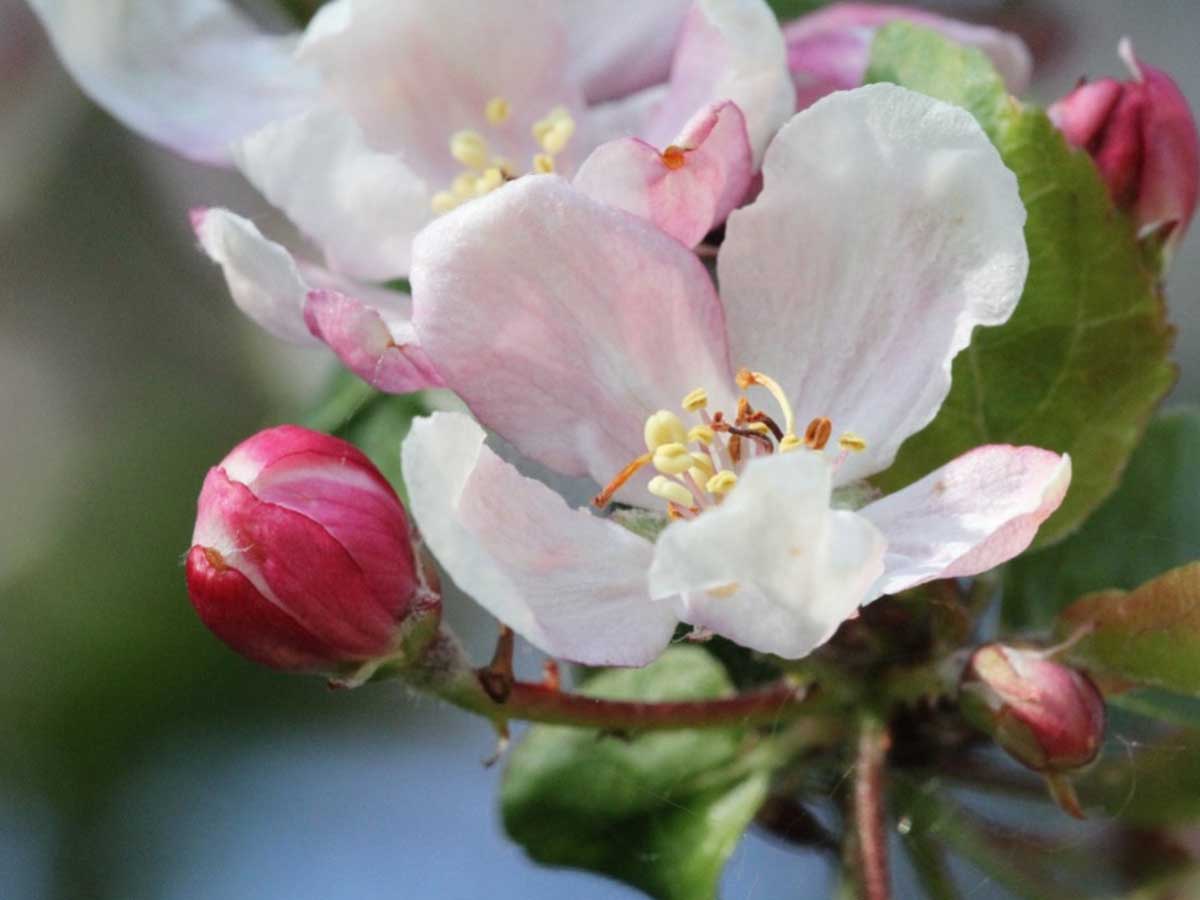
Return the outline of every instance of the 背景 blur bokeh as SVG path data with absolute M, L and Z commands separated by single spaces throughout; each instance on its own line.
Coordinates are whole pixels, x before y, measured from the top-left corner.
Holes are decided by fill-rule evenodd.
M 479 765 L 493 748 L 486 724 L 381 687 L 331 695 L 317 680 L 283 677 L 243 662 L 209 635 L 190 611 L 180 566 L 203 473 L 236 442 L 260 426 L 296 418 L 330 370 L 326 355 L 286 349 L 239 316 L 219 275 L 195 249 L 185 212 L 192 205 L 226 205 L 262 220 L 273 215 L 236 176 L 186 164 L 131 134 L 84 99 L 58 66 L 20 0 L 0 1 L 0 531 L 0 897 L 195 900 L 199 898 L 445 898 L 624 897 L 635 893 L 597 877 L 538 869 L 502 837 L 494 801 L 499 772 Z M 1194 53 L 1200 7 L 1186 0 L 1148 4 L 1108 0 L 938 4 L 938 8 L 1021 24 L 1040 60 L 1034 97 L 1047 102 L 1069 89 L 1080 74 L 1117 74 L 1116 40 L 1129 33 L 1144 59 L 1173 73 L 1189 98 L 1200 99 L 1200 58 Z M 738 850 L 725 876 L 727 897 L 825 896 L 833 876 L 816 856 L 795 854 L 752 834 Z M 1169 292 L 1181 361 L 1200 361 L 1200 240 L 1194 234 L 1178 252 Z M 493 632 L 485 617 L 460 598 L 446 612 L 482 660 Z M 1171 402 L 1200 399 L 1200 365 L 1187 367 Z M 994 887 L 981 880 L 973 896 L 989 896 Z

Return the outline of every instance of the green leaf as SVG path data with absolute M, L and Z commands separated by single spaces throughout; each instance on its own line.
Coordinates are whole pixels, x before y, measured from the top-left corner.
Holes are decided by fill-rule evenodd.
M 1200 699 L 1176 694 L 1152 688 L 1148 688 L 1112 695 L 1106 698 L 1109 705 L 1124 711 L 1179 727 L 1200 729 Z
M 1068 658 L 1095 671 L 1144 685 L 1155 686 L 1193 696 L 1200 696 L 1200 566 L 1200 562 L 1171 570 L 1132 591 L 1111 590 L 1085 596 L 1063 611 L 1056 623 L 1057 632 L 1066 639 L 1087 629 L 1087 634 L 1065 651 Z
M 1054 547 L 1021 557 L 1007 568 L 1004 603 L 1004 621 L 1013 628 L 1046 627 L 1063 607 L 1084 594 L 1109 588 L 1130 589 L 1170 569 L 1200 557 L 1200 423 L 1200 410 L 1189 408 L 1168 411 L 1151 423 L 1143 443 L 1134 454 L 1118 489 L 1075 535 Z
M 1125 752 L 1110 752 L 1076 781 L 1076 787 L 1085 809 L 1101 808 L 1106 815 L 1134 825 L 1191 824 L 1200 816 L 1200 734 L 1185 731 L 1158 739 L 1155 743 L 1136 746 L 1128 744 Z
M 348 371 L 338 366 L 332 373 L 318 400 L 308 412 L 301 418 L 299 423 L 314 430 L 335 434 L 345 427 L 375 399 L 382 394 Z
M 769 4 L 782 22 L 798 16 L 809 13 L 821 7 L 829 4 L 833 0 L 769 0 Z
M 1039 546 L 1071 533 L 1113 489 L 1152 412 L 1176 377 L 1167 355 L 1172 341 L 1155 275 L 1142 254 L 1131 222 L 1114 208 L 1089 156 L 1070 149 L 1042 110 L 1009 99 L 998 75 L 980 51 L 956 46 L 933 33 L 901 22 L 882 28 L 874 40 L 867 81 L 890 81 L 966 108 L 974 114 L 1017 179 L 1028 214 L 1026 236 L 1030 254 L 1030 270 L 1022 300 L 1008 324 L 976 330 L 971 345 L 954 360 L 952 390 L 935 422 L 905 443 L 894 466 L 879 479 L 886 489 L 901 488 L 974 446 L 991 443 L 1029 444 L 1072 454 L 1074 478 L 1062 508 L 1040 529 Z
M 766 796 L 767 774 L 736 767 L 741 737 L 737 731 L 691 731 L 648 734 L 630 740 L 578 728 L 538 726 L 531 729 L 512 755 L 503 780 L 501 799 L 505 829 L 537 862 L 601 872 L 637 887 L 658 898 L 686 900 L 714 897 L 724 863 Z M 731 684 L 720 664 L 698 647 L 676 646 L 645 669 L 604 671 L 588 681 L 582 692 L 593 696 L 654 701 L 712 698 L 731 694 Z

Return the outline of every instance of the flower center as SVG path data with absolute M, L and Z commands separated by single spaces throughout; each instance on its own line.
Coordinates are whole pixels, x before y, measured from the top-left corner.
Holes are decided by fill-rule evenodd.
M 470 199 L 486 195 L 501 185 L 526 173 L 510 160 L 493 153 L 487 137 L 474 129 L 466 129 L 454 133 L 449 140 L 449 151 L 452 157 L 464 167 L 447 189 L 436 192 L 431 200 L 431 207 L 436 214 L 446 213 Z M 567 147 L 576 130 L 576 123 L 566 107 L 556 106 L 533 124 L 531 130 L 536 149 L 531 156 L 528 172 L 542 174 L 555 172 L 556 159 Z M 488 101 L 484 109 L 484 117 L 493 129 L 499 129 L 509 121 L 513 110 L 505 97 L 497 96 Z
M 643 437 L 648 451 L 627 464 L 592 501 L 599 509 L 607 506 L 618 491 L 642 468 L 651 464 L 658 473 L 648 483 L 649 492 L 666 502 L 670 519 L 691 518 L 720 503 L 737 484 L 739 473 L 752 458 L 802 449 L 812 452 L 824 452 L 832 436 L 832 421 L 825 416 L 810 420 L 802 436 L 795 433 L 795 418 L 791 404 L 779 383 L 764 373 L 740 369 L 735 382 L 743 392 L 756 385 L 770 393 L 780 409 L 782 425 L 765 412 L 754 408 L 744 393 L 739 399 L 732 422 L 723 411 L 708 412 L 708 392 L 699 387 L 682 398 L 681 409 L 701 420 L 689 428 L 675 412 L 660 409 L 646 419 Z M 851 432 L 844 432 L 838 439 L 839 455 L 832 461 L 835 468 L 851 453 L 866 449 L 866 440 Z

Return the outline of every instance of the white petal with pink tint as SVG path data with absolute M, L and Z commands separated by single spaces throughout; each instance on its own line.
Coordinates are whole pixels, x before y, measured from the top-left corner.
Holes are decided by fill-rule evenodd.
M 302 313 L 307 285 L 290 253 L 282 246 L 265 238 L 251 221 L 223 209 L 193 210 L 192 219 L 193 227 L 203 249 L 211 259 L 222 267 L 232 297 L 238 308 L 267 331 L 279 338 L 299 344 L 313 344 L 314 339 L 305 326 Z
M 353 115 L 374 150 L 400 153 L 406 165 L 436 190 L 446 187 L 462 167 L 449 153 L 449 140 L 455 132 L 471 128 L 488 138 L 493 152 L 508 159 L 520 171 L 527 171 L 536 146 L 530 127 L 557 105 L 579 114 L 584 102 L 574 82 L 567 77 L 568 45 L 558 0 L 520 0 L 516 2 L 465 0 L 339 0 L 322 7 L 305 34 L 298 57 L 318 68 L 339 107 Z M 499 127 L 485 117 L 485 107 L 493 97 L 504 97 L 510 104 L 510 117 Z
M 310 331 L 329 346 L 349 369 L 365 381 L 382 391 L 399 394 L 441 385 L 440 377 L 418 344 L 411 322 L 411 302 L 407 296 L 396 292 L 388 292 L 372 306 L 353 297 L 334 290 L 315 290 L 308 293 L 303 315 Z
M 687 18 L 673 62 L 668 92 L 641 136 L 658 147 L 667 144 L 700 109 L 715 101 L 732 100 L 744 114 L 756 168 L 772 136 L 794 112 L 795 91 L 788 67 L 784 40 L 774 13 L 763 0 L 698 0 Z
M 687 246 L 695 246 L 747 195 L 753 172 L 752 159 L 743 117 L 735 105 L 726 101 L 701 110 L 672 143 L 673 153 L 666 155 L 637 138 L 626 138 L 602 145 L 586 159 L 573 181 L 576 187 L 593 198 L 649 220 Z
M 479 419 L 531 457 L 566 475 L 589 475 L 602 485 L 645 449 L 642 436 L 645 417 L 661 408 L 674 409 L 694 387 L 707 387 L 715 408 L 733 409 L 721 307 L 707 272 L 692 252 L 645 221 L 591 200 L 554 175 L 521 178 L 435 221 L 415 241 L 413 273 L 414 320 L 419 338 L 450 388 L 459 394 Z
M 854 614 L 882 570 L 883 538 L 872 524 L 856 513 L 830 510 L 832 482 L 829 465 L 818 455 L 803 450 L 752 461 L 721 505 L 704 511 L 695 520 L 674 522 L 659 536 L 650 573 L 650 589 L 655 598 L 674 599 L 680 620 L 709 629 L 746 647 L 790 658 L 801 658 L 829 639 L 841 623 Z
M 847 430 L 866 438 L 867 451 L 851 455 L 837 473 L 839 485 L 887 468 L 902 442 L 932 420 L 949 390 L 951 361 L 968 344 L 973 327 L 1006 322 L 1020 297 L 1029 261 L 1023 234 L 1025 215 L 1014 178 L 974 119 L 963 110 L 892 85 L 880 84 L 831 95 L 798 115 L 777 135 L 764 164 L 764 188 L 755 201 L 730 215 L 718 270 L 727 315 L 733 364 L 768 373 L 790 391 L 800 429 L 813 417 L 830 417 L 835 437 Z
M 397 156 L 372 150 L 366 143 L 360 129 L 345 112 L 324 108 L 264 127 L 239 143 L 234 151 L 238 167 L 260 191 L 323 250 L 329 267 L 350 276 L 369 281 L 382 281 L 407 274 L 413 235 L 432 217 L 427 186 Z
M 671 639 L 676 620 L 668 606 L 650 599 L 645 582 L 654 546 L 614 523 L 568 507 L 559 496 L 535 480 L 524 477 L 484 445 L 485 432 L 463 414 L 439 413 L 415 421 L 403 447 L 403 466 L 410 493 L 410 505 L 424 539 L 449 576 L 466 593 L 540 649 L 555 656 L 591 665 L 643 665 L 656 657 Z
M 874 523 L 888 540 L 884 573 L 872 590 L 872 597 L 897 592 L 933 579 L 961 577 L 982 573 L 1018 555 L 1029 546 L 1038 528 L 1060 505 L 1071 480 L 1070 457 L 1034 447 L 986 445 L 964 454 L 910 486 L 864 507 L 859 513 Z
M 192 159 L 222 165 L 230 164 L 229 144 L 269 121 L 297 114 L 315 101 L 318 88 L 316 73 L 292 59 L 296 38 L 264 34 L 232 4 L 223 0 L 122 0 L 116 3 L 93 0 L 32 0 L 31 6 L 40 17 L 62 61 L 89 96 L 134 130 Z

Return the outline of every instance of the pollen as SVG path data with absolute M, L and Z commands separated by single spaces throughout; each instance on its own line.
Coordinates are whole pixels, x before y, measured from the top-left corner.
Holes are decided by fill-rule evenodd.
M 476 179 L 474 187 L 474 192 L 476 196 L 484 196 L 499 187 L 504 183 L 504 177 L 502 172 L 499 168 L 493 167 L 487 169 Z
M 532 161 L 532 168 L 535 173 L 542 174 L 549 174 L 555 172 L 555 165 L 554 158 L 548 154 L 544 153 L 538 153 L 533 156 Z
M 737 475 L 732 471 L 727 469 L 723 469 L 708 479 L 705 485 L 705 490 L 711 494 L 720 495 L 728 493 L 737 483 Z
M 686 158 L 684 149 L 675 145 L 670 145 L 661 152 L 660 156 L 664 166 L 668 169 L 673 171 L 682 168 L 686 163 Z
M 490 157 L 486 139 L 476 131 L 465 130 L 454 133 L 450 139 L 450 153 L 459 162 L 469 168 L 481 171 L 487 167 Z
M 545 152 L 552 156 L 556 156 L 564 150 L 575 132 L 576 124 L 566 108 L 561 106 L 553 109 L 543 118 L 534 123 L 532 131 L 534 137 Z
M 713 442 L 715 438 L 714 430 L 708 425 L 698 425 L 691 428 L 687 434 L 687 442 L 699 442 L 705 446 L 710 446 Z
M 715 473 L 715 469 L 709 456 L 707 453 L 693 452 L 690 455 L 692 461 L 692 465 L 688 472 L 699 482 L 703 483 Z
M 489 123 L 493 125 L 500 125 L 507 121 L 511 113 L 510 105 L 506 98 L 500 96 L 496 96 L 489 100 L 485 107 L 485 115 Z
M 681 420 L 672 412 L 665 410 L 660 410 L 647 418 L 644 427 L 644 438 L 647 450 L 653 453 L 662 445 L 672 443 L 683 444 L 687 438 L 687 432 Z
M 823 450 L 828 443 L 832 432 L 832 421 L 825 417 L 817 417 L 810 422 L 805 431 L 804 442 L 807 447 L 814 450 Z
M 697 388 L 690 392 L 682 399 L 681 404 L 682 409 L 689 412 L 694 412 L 706 408 L 708 401 L 708 396 L 706 391 L 702 388 Z
M 653 465 L 660 472 L 667 475 L 681 475 L 695 465 L 691 453 L 683 443 L 672 442 L 659 445 L 653 452 Z
M 695 500 L 691 492 L 681 484 L 659 474 L 649 481 L 648 489 L 653 495 L 686 508 L 690 508 L 695 505 Z
M 844 450 L 855 452 L 860 452 L 865 450 L 867 446 L 866 440 L 857 434 L 848 431 L 842 434 L 839 438 L 838 442 L 840 447 Z

